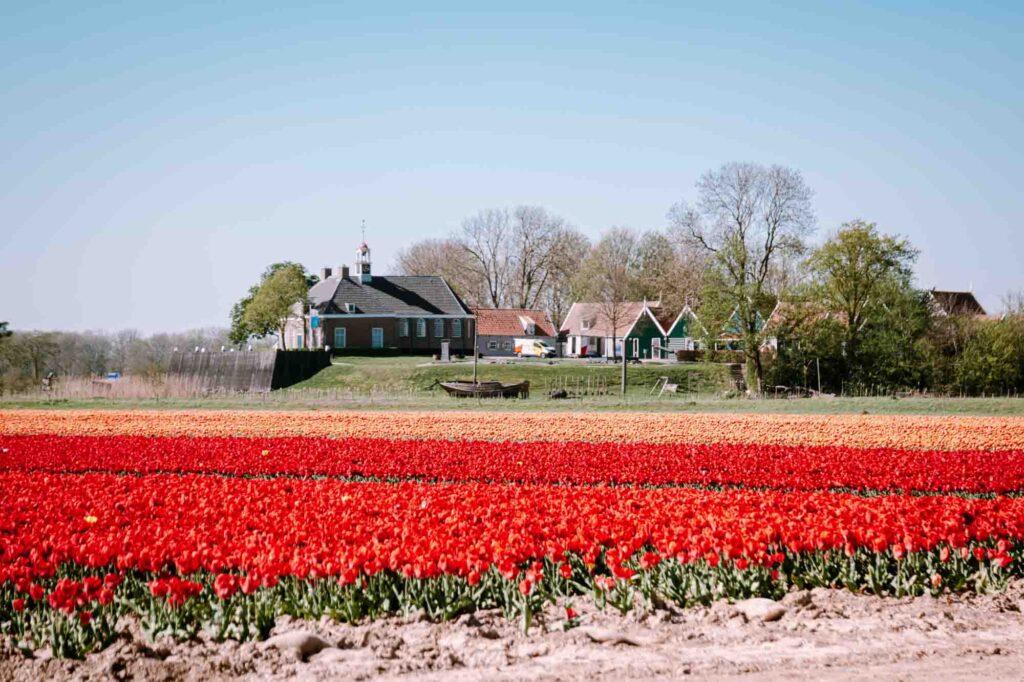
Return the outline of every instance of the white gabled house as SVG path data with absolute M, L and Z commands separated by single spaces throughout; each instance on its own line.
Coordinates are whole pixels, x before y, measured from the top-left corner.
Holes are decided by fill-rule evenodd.
M 659 318 L 660 303 L 643 301 L 622 303 L 613 311 L 605 304 L 589 302 L 577 302 L 572 305 L 560 329 L 560 335 L 563 340 L 563 354 L 567 357 L 621 357 L 624 351 L 627 359 L 660 359 L 666 356 L 665 340 L 667 335 Z M 611 319 L 614 315 L 614 326 Z

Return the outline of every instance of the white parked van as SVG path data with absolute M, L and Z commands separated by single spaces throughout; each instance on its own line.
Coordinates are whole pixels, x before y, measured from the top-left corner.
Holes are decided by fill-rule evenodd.
M 530 357 L 551 358 L 556 357 L 557 353 L 555 347 L 547 342 L 535 339 L 517 338 L 514 341 L 514 350 L 517 357 Z

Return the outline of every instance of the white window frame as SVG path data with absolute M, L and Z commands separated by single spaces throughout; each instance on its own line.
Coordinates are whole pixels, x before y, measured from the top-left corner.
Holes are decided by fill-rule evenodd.
M 498 341 L 496 340 L 489 340 L 488 343 L 488 350 L 497 350 L 498 348 Z
M 347 328 L 343 326 L 339 326 L 334 328 L 333 334 L 334 346 L 335 349 L 342 349 L 347 347 Z M 339 340 L 339 331 L 340 333 L 340 343 Z
M 651 341 L 651 357 L 660 359 L 661 355 L 661 337 L 654 337 Z
M 510 340 L 507 340 L 503 341 L 502 346 L 503 350 L 507 351 L 511 351 L 512 349 L 512 343 Z
M 461 338 L 463 335 L 462 324 L 462 320 L 458 318 L 454 318 L 451 322 L 451 334 L 452 338 Z
M 426 338 L 426 318 L 416 318 L 416 338 Z
M 399 337 L 409 337 L 409 320 L 406 318 L 399 318 Z
M 639 338 L 631 338 L 632 344 L 632 351 L 633 357 L 638 358 L 640 357 L 639 344 Z
M 444 318 L 438 318 L 434 320 L 434 337 L 439 339 L 444 337 Z

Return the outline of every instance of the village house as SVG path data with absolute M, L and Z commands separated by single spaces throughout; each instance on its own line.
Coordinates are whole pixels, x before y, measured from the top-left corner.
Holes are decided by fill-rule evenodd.
M 975 317 L 986 319 L 990 317 L 984 308 L 971 291 L 941 291 L 933 288 L 927 292 L 932 308 L 932 314 L 941 317 L 952 317 L 956 316 Z
M 528 349 L 517 346 L 517 339 L 522 346 L 522 340 L 541 343 L 544 347 L 550 346 L 552 350 L 556 349 L 557 335 L 550 317 L 544 311 L 537 309 L 520 309 L 516 308 L 502 309 L 477 308 L 473 311 L 476 319 L 478 339 L 477 343 L 479 353 L 488 356 L 522 356 L 545 355 L 542 348 L 534 346 Z
M 675 353 L 679 351 L 696 351 L 702 348 L 702 339 L 706 338 L 707 332 L 690 306 L 687 303 L 666 329 L 666 348 L 669 353 Z
M 761 330 L 763 339 L 760 350 L 773 354 L 778 352 L 779 344 L 779 335 L 785 330 L 806 334 L 810 333 L 813 325 L 831 320 L 841 325 L 846 325 L 846 315 L 840 312 L 832 312 L 818 302 L 796 301 L 778 301 Z
M 726 321 L 715 342 L 715 350 L 742 350 L 744 343 L 743 323 L 738 309 L 734 309 Z M 765 320 L 759 311 L 754 312 L 754 325 L 755 333 L 760 334 L 765 328 Z
M 338 353 L 357 351 L 393 351 L 411 354 L 439 353 L 445 341 L 453 354 L 472 354 L 474 316 L 441 276 L 381 276 L 373 274 L 370 249 L 364 241 L 357 249 L 353 270 L 344 265 L 320 270 L 320 281 L 309 290 L 309 313 L 289 321 L 286 330 L 288 348 L 329 348 Z
M 794 301 L 779 301 L 770 315 L 762 331 L 764 335 L 762 350 L 777 352 L 779 343 L 778 334 L 784 326 L 807 333 L 811 325 L 828 320 L 832 320 L 841 325 L 846 325 L 847 321 L 844 313 L 829 311 L 818 303 Z M 926 292 L 931 313 L 936 318 L 969 318 L 981 321 L 997 321 L 1003 318 L 999 315 L 989 315 L 971 291 L 947 291 L 932 289 Z
M 656 302 L 625 302 L 614 306 L 590 302 L 577 302 L 572 305 L 560 330 L 564 346 L 564 354 L 569 357 L 622 357 L 624 348 L 626 359 L 662 359 L 668 355 L 663 343 L 667 335 L 662 325 L 664 321 L 660 304 Z

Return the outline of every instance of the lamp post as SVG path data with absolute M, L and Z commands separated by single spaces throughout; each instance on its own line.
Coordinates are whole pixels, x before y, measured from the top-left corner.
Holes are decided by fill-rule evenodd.
M 478 384 L 477 379 L 478 349 L 478 329 L 476 323 L 476 318 L 474 315 L 473 320 L 473 325 L 474 329 L 473 338 L 473 381 L 474 385 Z

